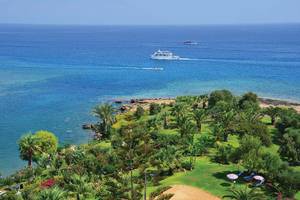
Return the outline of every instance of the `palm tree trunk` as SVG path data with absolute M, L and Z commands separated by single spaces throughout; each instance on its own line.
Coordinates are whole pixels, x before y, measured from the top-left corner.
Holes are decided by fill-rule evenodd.
M 275 123 L 275 117 L 271 117 L 271 124 L 274 125 Z
M 132 168 L 130 171 L 130 177 L 131 191 L 131 200 L 133 200 L 133 177 Z
M 33 155 L 31 154 L 33 154 L 31 150 L 29 153 L 28 166 L 30 169 L 32 166 L 32 159 Z
M 228 140 L 228 134 L 225 132 L 224 131 L 223 138 L 224 142 L 227 142 Z
M 190 165 L 191 169 L 190 170 L 194 169 L 193 168 L 193 156 L 191 154 L 190 159 Z
M 147 175 L 145 170 L 144 175 L 144 200 L 146 200 L 147 196 L 146 190 L 147 188 Z
M 201 134 L 202 125 L 200 121 L 198 124 L 199 133 L 200 132 Z
M 168 124 L 166 116 L 164 119 L 164 125 L 163 125 L 166 130 L 168 128 Z

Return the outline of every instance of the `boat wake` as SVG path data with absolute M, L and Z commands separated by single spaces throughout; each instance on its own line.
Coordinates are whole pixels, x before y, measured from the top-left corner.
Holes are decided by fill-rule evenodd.
M 158 67 L 144 67 L 140 69 L 145 70 L 156 70 L 160 71 L 164 70 L 164 68 Z
M 196 61 L 201 59 L 193 58 L 181 58 L 181 57 L 177 60 L 186 61 Z
M 121 70 L 125 69 L 130 70 L 143 70 L 158 71 L 162 71 L 165 69 L 161 67 L 131 67 L 127 66 L 129 67 L 123 66 L 119 66 L 121 67 L 103 67 L 103 69 L 112 69 L 119 70 L 117 69 Z

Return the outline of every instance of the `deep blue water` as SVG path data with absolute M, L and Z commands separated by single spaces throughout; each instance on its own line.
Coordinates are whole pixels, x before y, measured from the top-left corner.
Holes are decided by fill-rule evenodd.
M 206 93 L 212 90 L 224 88 L 229 89 L 238 94 L 248 91 L 253 91 L 262 96 L 300 101 L 300 25 L 221 26 L 177 27 L 161 27 L 71 26 L 0 25 L 0 167 L 0 172 L 7 174 L 26 164 L 18 158 L 17 140 L 24 133 L 41 129 L 46 129 L 54 132 L 59 138 L 61 142 L 78 143 L 88 140 L 88 134 L 80 129 L 83 123 L 93 120 L 90 114 L 91 108 L 98 103 L 116 98 L 163 96 L 169 96 Z M 149 55 L 158 49 L 169 50 L 182 57 L 193 59 L 182 61 L 154 61 L 149 59 Z M 185 46 L 181 43 L 186 40 L 194 40 L 199 42 L 199 46 Z M 165 70 L 157 71 L 146 68 L 160 67 Z

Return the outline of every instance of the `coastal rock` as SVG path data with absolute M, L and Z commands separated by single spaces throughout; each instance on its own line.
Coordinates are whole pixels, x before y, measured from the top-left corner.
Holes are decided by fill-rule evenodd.
M 82 127 L 82 129 L 92 129 L 93 128 L 93 124 L 83 124 Z
M 130 109 L 128 106 L 124 105 L 120 107 L 120 111 L 123 112 L 124 112 Z
M 124 102 L 122 101 L 123 100 L 117 99 L 113 101 L 114 103 L 118 104 L 122 104 Z
M 138 100 L 136 99 L 131 99 L 130 102 L 132 104 L 136 103 Z
M 279 105 L 290 106 L 300 106 L 300 103 L 296 102 L 294 102 L 283 100 L 277 99 L 263 98 L 259 98 L 260 102 L 263 103 L 275 106 L 281 106 Z

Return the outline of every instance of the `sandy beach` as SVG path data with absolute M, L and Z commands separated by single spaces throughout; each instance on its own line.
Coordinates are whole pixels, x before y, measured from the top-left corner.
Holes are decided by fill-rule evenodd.
M 132 99 L 129 101 L 116 100 L 114 101 L 120 103 L 125 102 L 129 102 L 122 105 L 121 110 L 126 111 L 135 111 L 138 105 L 148 110 L 151 103 L 156 103 L 161 105 L 164 104 L 168 105 L 173 103 L 175 102 L 175 98 L 141 98 L 139 99 Z M 276 99 L 268 98 L 259 98 L 260 103 L 260 107 L 263 108 L 274 106 L 274 107 L 291 108 L 295 109 L 299 114 L 300 112 L 300 102 L 293 102 L 285 100 Z
M 291 108 L 295 109 L 299 114 L 300 112 L 300 103 L 298 102 L 293 102 L 285 100 L 274 99 L 268 98 L 259 98 L 260 102 L 260 107 L 264 108 L 272 106 L 279 107 L 287 108 Z

